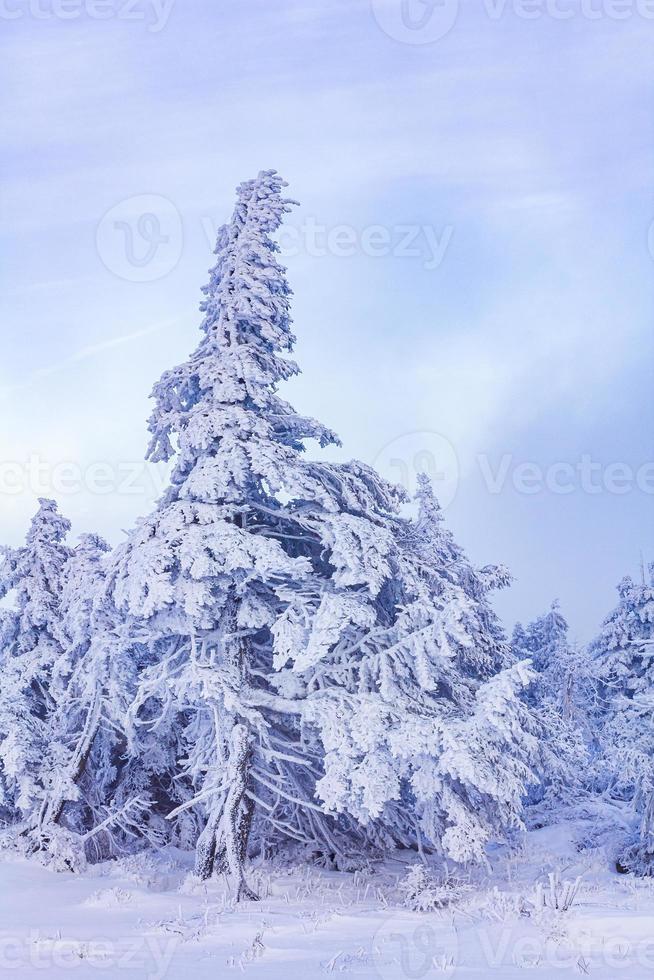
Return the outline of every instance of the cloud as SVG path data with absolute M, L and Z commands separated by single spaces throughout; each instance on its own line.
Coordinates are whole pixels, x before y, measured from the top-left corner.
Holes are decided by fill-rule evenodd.
M 17 392 L 28 389 L 39 381 L 65 371 L 81 362 L 95 358 L 102 353 L 128 344 L 134 341 L 156 333 L 168 327 L 177 321 L 173 320 L 162 323 L 159 323 L 137 330 L 125 335 L 114 337 L 80 349 L 58 362 L 36 369 L 17 385 L 0 386 L 0 398 L 5 398 Z

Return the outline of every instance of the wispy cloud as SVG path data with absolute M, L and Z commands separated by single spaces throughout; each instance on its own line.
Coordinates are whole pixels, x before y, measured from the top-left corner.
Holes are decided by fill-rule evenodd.
M 95 358 L 100 354 L 131 343 L 142 338 L 156 333 L 174 324 L 177 320 L 171 320 L 143 328 L 124 335 L 112 338 L 81 348 L 60 361 L 37 369 L 32 372 L 18 384 L 6 386 L 0 386 L 0 398 L 5 398 L 17 392 L 28 389 L 39 381 L 65 371 L 82 362 Z

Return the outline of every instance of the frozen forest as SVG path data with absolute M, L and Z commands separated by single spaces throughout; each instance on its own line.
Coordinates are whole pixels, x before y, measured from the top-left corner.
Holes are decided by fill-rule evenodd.
M 587 646 L 574 641 L 558 601 L 533 622 L 507 629 L 494 610 L 494 593 L 511 587 L 511 573 L 501 565 L 477 566 L 452 535 L 428 475 L 420 476 L 415 500 L 363 462 L 334 463 L 320 453 L 339 442 L 338 434 L 285 401 L 285 383 L 296 374 L 290 288 L 275 236 L 294 205 L 278 172 L 267 170 L 239 186 L 232 218 L 218 232 L 213 265 L 203 292 L 199 341 L 186 361 L 167 370 L 153 387 L 147 460 L 169 463 L 170 480 L 157 505 L 112 547 L 91 530 L 76 540 L 58 501 L 42 498 L 21 546 L 1 549 L 0 570 L 0 843 L 7 868 L 25 867 L 27 875 L 58 875 L 74 882 L 120 879 L 123 884 L 94 893 L 101 906 L 121 903 L 130 874 L 179 876 L 179 897 L 202 896 L 206 909 L 181 912 L 171 936 L 206 935 L 213 917 L 264 907 L 276 887 L 306 889 L 306 906 L 318 909 L 335 881 L 365 911 L 373 895 L 412 914 L 453 916 L 492 886 L 503 917 L 564 916 L 578 899 L 589 867 L 603 854 L 603 873 L 639 892 L 654 874 L 654 564 L 623 580 L 597 637 Z M 566 859 L 524 899 L 505 889 L 530 867 L 537 877 L 540 851 L 575 836 Z M 344 926 L 342 944 L 324 958 L 327 970 L 376 974 Z M 269 942 L 259 934 L 216 963 L 249 969 Z M 451 965 L 445 946 L 421 974 L 449 973 Z M 381 954 L 374 953 L 381 978 L 395 976 Z

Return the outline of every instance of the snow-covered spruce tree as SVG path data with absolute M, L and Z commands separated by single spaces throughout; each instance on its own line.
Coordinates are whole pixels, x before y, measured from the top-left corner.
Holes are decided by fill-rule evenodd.
M 654 564 L 651 564 L 638 583 L 627 577 L 618 586 L 619 602 L 604 622 L 601 632 L 591 645 L 590 651 L 599 676 L 599 706 L 598 719 L 602 752 L 599 778 L 602 790 L 613 798 L 630 803 L 639 825 L 620 857 L 620 863 L 624 868 L 643 874 L 654 874 Z
M 58 826 L 62 818 L 82 836 L 89 828 L 88 807 L 80 790 L 100 726 L 102 702 L 102 679 L 90 654 L 96 629 L 94 621 L 94 608 L 102 589 L 104 578 L 102 563 L 109 550 L 107 543 L 96 535 L 88 534 L 82 536 L 70 555 L 63 569 L 61 589 L 61 613 L 64 653 L 58 662 L 51 686 L 54 703 L 53 725 L 62 748 L 57 782 L 48 800 L 47 817 L 50 825 Z M 94 794 L 103 784 L 103 772 L 97 765 L 86 779 Z
M 189 810 L 197 829 L 197 874 L 206 878 L 216 869 L 228 869 L 238 881 L 239 894 L 252 896 L 242 870 L 253 825 L 261 843 L 281 833 L 330 854 L 343 854 L 334 821 L 327 818 L 314 798 L 316 777 L 321 774 L 319 745 L 301 726 L 302 683 L 287 671 L 283 690 L 269 679 L 301 647 L 332 574 L 327 553 L 339 568 L 358 563 L 358 583 L 363 591 L 369 566 L 383 561 L 378 554 L 391 538 L 383 523 L 395 495 L 367 468 L 311 464 L 302 458 L 303 440 L 315 437 L 323 446 L 337 441 L 335 435 L 314 421 L 300 416 L 276 394 L 277 385 L 298 370 L 284 355 L 292 349 L 288 286 L 271 237 L 290 205 L 281 196 L 283 182 L 275 173 L 265 172 L 240 187 L 233 219 L 218 235 L 217 258 L 203 304 L 203 338 L 189 361 L 164 375 L 155 388 L 149 457 L 154 462 L 178 454 L 169 489 L 155 513 L 141 524 L 115 555 L 113 592 L 117 607 L 137 624 L 147 624 L 156 662 L 143 674 L 134 712 L 134 730 L 181 731 L 182 751 L 173 744 L 168 763 L 170 781 L 186 794 L 172 815 L 188 821 Z M 350 617 L 366 615 L 365 602 L 352 597 Z
M 95 861 L 129 852 L 145 842 L 160 844 L 166 837 L 163 818 L 150 814 L 154 804 L 150 794 L 156 787 L 156 771 L 142 762 L 136 741 L 130 741 L 125 722 L 134 699 L 140 673 L 149 665 L 149 645 L 138 642 L 140 637 L 128 634 L 107 595 L 105 569 L 111 553 L 106 541 L 94 534 L 85 534 L 72 551 L 63 569 L 60 607 L 64 652 L 53 671 L 50 688 L 53 701 L 51 726 L 56 747 L 56 769 L 44 807 L 42 836 L 46 839 L 49 853 L 61 863 L 72 868 L 85 860 Z M 156 760 L 156 752 L 149 752 L 149 761 Z
M 150 651 L 133 636 L 127 635 L 104 589 L 104 565 L 109 547 L 97 535 L 84 535 L 73 550 L 64 545 L 70 522 L 59 516 L 55 502 L 43 499 L 23 549 L 5 549 L 0 574 L 1 594 L 12 593 L 13 607 L 1 612 L 2 672 L 0 683 L 0 736 L 1 812 L 10 840 L 28 853 L 39 852 L 57 867 L 76 870 L 89 858 L 97 860 L 125 852 L 138 837 L 158 844 L 163 836 L 155 818 L 150 817 L 151 800 L 143 790 L 154 783 L 152 772 L 128 752 L 124 721 L 136 693 L 137 677 Z
M 474 568 L 448 531 L 428 479 L 422 475 L 417 496 L 419 512 L 416 522 L 398 522 L 393 529 L 396 545 L 390 557 L 391 573 L 378 594 L 376 624 L 358 630 L 356 637 L 334 635 L 333 647 L 321 657 L 322 697 L 307 700 L 306 715 L 317 723 L 326 752 L 324 777 L 318 782 L 318 792 L 332 810 L 348 813 L 380 835 L 380 839 L 425 848 L 463 863 L 482 857 L 485 843 L 520 825 L 522 803 L 536 749 L 530 713 L 519 694 L 532 676 L 526 664 L 513 662 L 507 641 L 487 598 L 493 589 L 505 587 L 511 578 L 503 567 Z
M 55 665 L 49 686 L 52 700 L 51 721 L 56 767 L 43 807 L 42 832 L 49 853 L 61 863 L 73 867 L 87 858 L 100 859 L 121 851 L 111 846 L 115 838 L 134 837 L 141 833 L 133 827 L 133 817 L 143 818 L 143 810 L 134 799 L 125 812 L 122 799 L 115 801 L 121 773 L 126 769 L 123 721 L 135 691 L 138 666 L 134 643 L 124 640 L 120 626 L 111 615 L 112 609 L 106 598 L 104 565 L 109 552 L 108 544 L 96 534 L 84 534 L 71 552 L 62 572 L 60 612 L 63 653 Z
M 548 612 L 525 627 L 520 623 L 516 624 L 512 638 L 512 646 L 517 656 L 531 659 L 533 668 L 539 674 L 560 670 L 562 661 L 567 659 L 569 625 L 561 613 L 559 602 L 555 601 Z
M 166 732 L 167 751 L 158 751 L 159 784 L 167 780 L 181 799 L 167 816 L 183 824 L 180 837 L 196 837 L 196 871 L 201 878 L 226 869 L 238 883 L 238 895 L 254 897 L 244 878 L 247 850 L 265 853 L 290 838 L 346 867 L 351 849 L 425 843 L 463 860 L 479 854 L 488 836 L 517 821 L 533 741 L 525 731 L 527 712 L 516 694 L 528 678 L 523 666 L 510 666 L 507 647 L 485 598 L 499 576 L 491 569 L 475 573 L 443 530 L 425 487 L 421 528 L 397 516 L 402 494 L 361 463 L 314 462 L 304 457 L 305 439 L 336 444 L 334 433 L 298 413 L 278 395 L 278 385 L 299 370 L 287 356 L 293 347 L 289 310 L 290 290 L 272 237 L 292 203 L 282 198 L 283 180 L 267 170 L 240 186 L 233 219 L 219 232 L 215 262 L 203 305 L 202 340 L 188 361 L 164 375 L 155 387 L 150 460 L 175 460 L 170 486 L 154 513 L 140 523 L 114 555 L 108 589 L 131 631 L 149 642 L 153 662 L 142 674 L 131 716 L 132 731 Z M 428 546 L 424 523 L 431 521 L 440 544 Z M 439 548 L 452 551 L 450 572 Z
M 12 813 L 12 836 L 30 851 L 42 848 L 47 799 L 57 776 L 57 742 L 52 724 L 55 703 L 51 688 L 53 675 L 58 670 L 64 651 L 60 606 L 63 570 L 70 553 L 65 541 L 71 523 L 59 514 L 54 500 L 41 499 L 39 509 L 32 521 L 24 547 L 5 550 L 0 572 L 0 598 L 11 593 L 14 609 L 6 619 L 0 693 L 0 764 L 6 797 L 3 805 Z
M 0 608 L 0 700 L 2 696 L 2 678 L 5 674 L 7 660 L 11 654 L 11 650 L 16 641 L 17 633 L 18 616 L 16 610 L 9 608 Z M 9 785 L 4 775 L 4 769 L 0 763 L 0 827 L 6 827 L 13 822 L 15 812 L 13 804 L 13 793 L 9 790 Z M 9 549 L 1 548 L 0 553 L 2 557 L 2 563 L 0 563 L 0 575 L 4 574 L 3 568 Z M 5 737 L 0 728 L 0 742 Z
M 558 602 L 554 602 L 549 611 L 525 627 L 517 623 L 512 638 L 513 654 L 519 660 L 530 658 L 535 671 L 533 680 L 523 694 L 533 711 L 540 733 L 537 771 L 540 783 L 530 792 L 530 803 L 539 803 L 537 819 L 542 819 L 550 809 L 562 802 L 576 801 L 585 778 L 589 759 L 589 749 L 592 738 L 589 713 L 594 694 L 594 687 L 587 653 L 569 642 L 567 622 L 561 613 Z

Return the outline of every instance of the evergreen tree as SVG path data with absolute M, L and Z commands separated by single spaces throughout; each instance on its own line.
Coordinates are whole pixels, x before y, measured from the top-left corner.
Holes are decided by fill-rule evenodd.
M 149 456 L 152 461 L 175 459 L 170 485 L 155 512 L 140 523 L 114 555 L 107 585 L 128 632 L 148 645 L 150 662 L 142 672 L 131 715 L 132 729 L 163 735 L 137 752 L 141 772 L 156 774 L 158 802 L 165 808 L 164 785 L 173 786 L 180 802 L 166 815 L 179 823 L 179 837 L 196 837 L 196 871 L 202 878 L 225 869 L 238 881 L 238 896 L 255 897 L 244 879 L 247 850 L 263 852 L 287 837 L 345 866 L 353 848 L 426 842 L 461 860 L 479 855 L 488 837 L 517 822 L 533 744 L 527 711 L 517 695 L 529 676 L 522 665 L 514 665 L 486 597 L 504 573 L 473 570 L 440 526 L 435 502 L 424 484 L 420 528 L 397 516 L 402 494 L 361 463 L 339 464 L 307 460 L 303 443 L 312 438 L 324 446 L 338 442 L 331 430 L 299 414 L 277 394 L 278 385 L 299 370 L 288 356 L 294 344 L 289 311 L 290 292 L 273 237 L 291 203 L 282 197 L 283 181 L 274 171 L 266 171 L 240 186 L 233 220 L 219 232 L 214 265 L 203 303 L 202 340 L 188 361 L 164 375 L 155 387 Z M 440 567 L 449 548 L 456 568 Z M 413 549 L 424 534 L 422 553 Z
M 65 651 L 51 685 L 54 704 L 53 725 L 59 747 L 57 774 L 47 801 L 47 818 L 50 828 L 50 853 L 57 848 L 60 858 L 71 866 L 85 859 L 98 861 L 134 849 L 138 841 L 159 845 L 169 839 L 163 820 L 152 812 L 155 802 L 151 794 L 157 792 L 154 750 L 149 753 L 150 766 L 144 764 L 139 749 L 143 739 L 126 724 L 138 687 L 138 678 L 150 663 L 150 648 L 126 630 L 107 594 L 106 568 L 111 558 L 108 544 L 95 534 L 84 534 L 66 562 L 62 579 L 61 612 Z M 159 732 L 147 734 L 145 741 L 160 745 L 163 740 Z
M 59 514 L 54 500 L 41 499 L 39 509 L 31 523 L 25 546 L 18 549 L 6 549 L 0 572 L 0 598 L 11 593 L 14 609 L 4 620 L 4 650 L 2 680 L 0 691 L 0 757 L 6 796 L 4 802 L 20 825 L 20 833 L 31 848 L 39 849 L 42 845 L 46 801 L 57 772 L 57 750 L 52 723 L 55 701 L 50 687 L 65 654 L 60 609 L 63 570 L 70 554 L 65 542 L 71 524 Z
M 601 632 L 590 647 L 600 680 L 600 702 L 599 719 L 602 750 L 601 787 L 614 798 L 630 803 L 640 824 L 621 856 L 621 864 L 640 873 L 653 874 L 654 867 L 654 563 L 638 584 L 628 577 L 618 585 L 619 602 L 604 622 Z
M 7 673 L 8 659 L 11 655 L 11 651 L 16 641 L 18 626 L 18 616 L 16 610 L 9 608 L 0 608 L 0 705 L 2 701 L 2 679 Z M 7 827 L 12 821 L 14 816 L 13 797 L 8 781 L 4 773 L 4 768 L 0 762 L 0 824 Z M 3 547 L 0 551 L 2 558 L 2 564 L 0 564 L 0 575 L 6 572 L 9 550 Z M 2 719 L 0 711 L 0 744 L 4 739 L 7 733 L 2 730 Z
M 147 623 L 160 658 L 141 680 L 137 725 L 157 713 L 156 727 L 179 735 L 186 750 L 183 773 L 189 797 L 173 812 L 178 817 L 192 808 L 202 829 L 197 846 L 197 872 L 203 877 L 224 866 L 239 880 L 239 893 L 249 894 L 242 868 L 256 810 L 274 830 L 285 829 L 293 838 L 339 855 L 341 849 L 313 796 L 318 759 L 300 721 L 299 681 L 282 691 L 270 679 L 307 634 L 335 566 L 353 594 L 341 625 L 370 615 L 355 590 L 365 587 L 369 570 L 380 585 L 387 571 L 383 553 L 392 540 L 383 525 L 386 512 L 394 505 L 394 492 L 366 467 L 310 463 L 303 458 L 304 439 L 315 438 L 324 446 L 337 441 L 335 435 L 313 420 L 302 417 L 277 395 L 277 385 L 298 371 L 286 355 L 293 347 L 289 310 L 290 291 L 272 237 L 290 204 L 281 197 L 282 181 L 274 172 L 265 172 L 240 187 L 233 219 L 218 235 L 217 261 L 205 292 L 203 338 L 189 361 L 164 375 L 155 388 L 149 457 L 153 462 L 177 455 L 169 489 L 156 512 L 140 525 L 116 555 L 114 595 L 119 609 Z M 184 786 L 175 769 L 179 754 L 170 752 L 170 779 Z
M 58 867 L 78 870 L 89 857 L 97 860 L 124 852 L 138 837 L 159 844 L 163 838 L 160 820 L 150 814 L 153 802 L 144 790 L 153 784 L 152 774 L 128 748 L 125 723 L 149 649 L 127 633 L 106 595 L 104 565 L 109 548 L 97 535 L 84 535 L 74 550 L 64 544 L 70 523 L 59 515 L 54 501 L 42 500 L 23 549 L 5 549 L 0 574 L 0 595 L 11 595 L 14 604 L 0 616 L 2 679 L 0 687 L 0 803 L 9 841 L 28 853 L 39 852 Z
M 51 725 L 57 758 L 56 770 L 43 809 L 43 825 L 48 828 L 49 850 L 69 851 L 68 864 L 82 859 L 84 848 L 69 835 L 58 833 L 58 828 L 63 827 L 82 839 L 92 823 L 89 808 L 90 799 L 98 799 L 98 793 L 104 782 L 104 774 L 97 758 L 90 764 L 95 742 L 99 733 L 103 700 L 101 681 L 91 653 L 95 629 L 94 608 L 104 580 L 102 562 L 110 548 L 105 541 L 92 533 L 82 536 L 63 567 L 60 582 L 60 628 L 63 650 L 50 680 L 51 710 Z
M 419 478 L 417 522 L 401 523 L 395 529 L 398 547 L 393 556 L 391 574 L 380 595 L 376 626 L 362 629 L 357 639 L 338 638 L 330 654 L 329 680 L 322 697 L 307 704 L 307 711 L 317 724 L 327 751 L 324 776 L 317 789 L 333 810 L 350 813 L 365 825 L 379 826 L 390 840 L 409 846 L 424 846 L 459 862 L 481 858 L 486 842 L 521 824 L 522 797 L 532 778 L 531 766 L 537 749 L 530 714 L 519 695 L 532 676 L 524 663 L 515 662 L 488 598 L 493 589 L 506 586 L 511 578 L 503 567 L 473 568 L 447 529 L 427 477 Z
M 512 644 L 516 655 L 531 659 L 534 670 L 538 673 L 557 672 L 568 659 L 568 624 L 560 611 L 560 604 L 555 600 L 548 612 L 524 628 L 521 623 L 517 623 L 513 633 Z
M 538 785 L 530 794 L 530 803 L 544 803 L 546 810 L 556 807 L 560 802 L 577 801 L 590 757 L 591 728 L 588 713 L 594 690 L 587 654 L 569 642 L 567 622 L 561 613 L 558 601 L 554 602 L 548 612 L 525 627 L 518 623 L 514 629 L 512 644 L 514 655 L 519 659 L 530 659 L 535 672 L 533 680 L 524 695 L 536 718 L 541 736 L 539 740 Z M 540 818 L 544 814 L 542 805 L 538 811 Z

